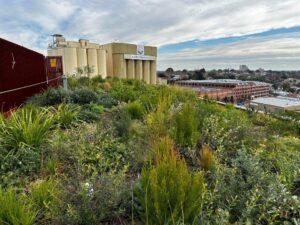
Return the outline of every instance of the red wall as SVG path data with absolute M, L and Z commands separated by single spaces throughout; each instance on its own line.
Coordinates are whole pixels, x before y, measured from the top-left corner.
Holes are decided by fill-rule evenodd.
M 0 111 L 7 111 L 12 108 L 18 106 L 24 102 L 27 98 L 41 91 L 47 87 L 46 83 L 40 85 L 27 88 L 7 93 L 1 93 L 2 92 L 13 89 L 42 82 L 46 81 L 46 76 L 45 57 L 41 54 L 36 52 L 5 40 L 0 38 L 0 103 Z

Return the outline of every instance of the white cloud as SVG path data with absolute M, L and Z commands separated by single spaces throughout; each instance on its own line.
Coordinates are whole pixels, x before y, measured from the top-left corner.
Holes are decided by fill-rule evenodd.
M 163 70 L 169 67 L 172 67 L 176 69 L 181 69 L 185 68 L 190 69 L 195 69 L 204 67 L 208 69 L 219 68 L 236 68 L 241 64 L 248 64 L 252 69 L 256 69 L 260 67 L 264 67 L 267 69 L 294 69 L 300 70 L 300 33 L 295 33 L 293 34 L 283 34 L 270 37 L 251 38 L 229 44 L 218 45 L 206 47 L 204 46 L 199 46 L 198 48 L 186 49 L 173 53 L 163 53 L 159 55 L 159 69 Z
M 240 35 L 251 34 L 278 28 L 300 26 L 300 7 L 299 0 L 197 0 L 91 0 L 87 1 L 81 0 L 0 0 L 0 36 L 35 49 L 44 52 L 50 39 L 49 35 L 53 33 L 62 33 L 68 38 L 75 39 L 83 37 L 99 43 L 105 43 L 117 40 L 126 42 L 143 43 L 160 46 L 166 44 L 175 43 L 197 39 L 202 40 Z

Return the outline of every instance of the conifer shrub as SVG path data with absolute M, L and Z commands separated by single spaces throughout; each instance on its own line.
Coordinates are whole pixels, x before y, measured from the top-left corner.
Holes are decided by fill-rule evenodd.
M 142 171 L 141 178 L 138 184 L 135 188 L 135 195 L 139 206 L 137 209 L 143 224 L 153 224 L 157 225 L 172 224 L 197 224 L 197 218 L 201 212 L 204 196 L 206 191 L 203 175 L 199 172 L 194 174 L 190 173 L 184 160 L 177 156 L 173 148 L 174 144 L 170 139 L 164 138 L 159 143 L 155 150 L 155 154 L 154 159 L 150 165 L 144 167 Z
M 186 103 L 185 105 L 184 103 L 183 109 L 175 114 L 175 137 L 176 143 L 180 146 L 184 147 L 189 146 L 195 146 L 195 145 L 199 139 L 198 124 L 197 116 L 195 108 L 190 105 L 190 104 Z
M 32 208 L 29 204 L 25 204 L 25 200 L 18 196 L 14 190 L 10 189 L 6 191 L 0 189 L 0 224 L 6 225 L 31 225 L 35 224 L 35 220 L 37 215 L 37 211 Z
M 148 128 L 149 137 L 150 135 L 153 139 L 162 137 L 168 134 L 170 129 L 172 125 L 172 119 L 173 113 L 172 106 L 173 108 L 172 102 L 170 96 L 163 96 L 159 98 L 158 103 L 156 109 L 148 114 L 146 120 L 146 124 Z

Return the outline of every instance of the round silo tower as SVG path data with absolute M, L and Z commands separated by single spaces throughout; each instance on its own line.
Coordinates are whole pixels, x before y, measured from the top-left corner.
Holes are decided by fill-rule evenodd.
M 98 74 L 102 76 L 102 78 L 106 78 L 107 76 L 106 59 L 106 50 L 100 49 L 97 50 L 98 62 Z
M 88 66 L 93 68 L 93 72 L 89 75 L 94 76 L 98 74 L 98 63 L 97 50 L 94 48 L 90 48 L 88 49 L 87 50 L 87 58 Z
M 77 63 L 77 52 L 75 47 L 67 47 L 63 49 L 64 51 L 63 57 L 64 65 L 64 73 L 67 74 L 71 75 L 76 73 Z
M 83 69 L 87 66 L 87 52 L 85 48 L 77 48 L 77 67 Z

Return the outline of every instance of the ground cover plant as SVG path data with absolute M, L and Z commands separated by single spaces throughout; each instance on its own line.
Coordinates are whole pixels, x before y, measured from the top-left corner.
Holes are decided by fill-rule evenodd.
M 300 158 L 299 119 L 297 115 L 286 113 L 284 118 L 247 111 L 240 111 L 230 105 L 224 106 L 215 104 L 208 99 L 199 99 L 193 92 L 172 86 L 158 86 L 148 85 L 141 81 L 112 78 L 70 77 L 68 92 L 61 88 L 51 88 L 39 95 L 31 97 L 26 104 L 6 118 L 0 115 L 0 224 L 26 225 L 37 224 L 70 225 L 117 224 L 161 224 L 165 225 L 194 224 L 214 225 L 225 224 L 259 224 L 264 225 L 275 224 L 300 225 Z

